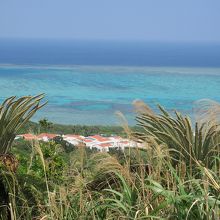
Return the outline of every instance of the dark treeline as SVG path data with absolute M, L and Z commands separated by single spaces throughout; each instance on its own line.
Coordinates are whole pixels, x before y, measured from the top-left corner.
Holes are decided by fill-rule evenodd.
M 122 126 L 115 126 L 95 125 L 68 125 L 54 124 L 50 122 L 46 119 L 42 119 L 37 123 L 33 122 L 29 122 L 20 132 L 21 133 L 27 133 L 32 132 L 37 134 L 38 133 L 46 132 L 50 133 L 65 134 L 77 134 L 81 135 L 86 136 L 97 134 L 108 136 L 115 135 L 126 136 L 125 132 Z M 137 131 L 141 128 L 136 127 L 138 126 L 134 126 L 130 128 L 132 129 L 130 130 Z

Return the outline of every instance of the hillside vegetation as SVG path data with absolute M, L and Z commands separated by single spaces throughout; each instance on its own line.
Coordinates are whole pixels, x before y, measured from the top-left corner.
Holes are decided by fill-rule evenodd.
M 103 153 L 80 146 L 67 146 L 61 139 L 48 142 L 29 142 L 18 140 L 7 145 L 7 151 L 2 151 L 0 172 L 1 194 L 0 214 L 2 219 L 54 219 L 58 220 L 65 219 L 93 219 L 97 220 L 108 219 L 211 219 L 219 219 L 220 213 L 220 172 L 220 146 L 219 107 L 217 103 L 204 101 L 196 104 L 196 122 L 192 123 L 190 118 L 177 112 L 172 116 L 159 105 L 160 114 L 156 114 L 147 106 L 142 103 L 137 105 L 137 129 L 131 129 L 124 124 L 124 128 L 128 137 L 141 143 L 141 148 L 127 148 L 123 151 L 116 149 L 112 149 L 107 153 Z M 0 114 L 1 130 L 9 135 L 14 134 L 13 128 L 7 132 L 9 120 L 3 120 L 4 114 Z M 40 99 L 35 100 L 34 106 L 38 106 Z M 13 123 L 21 122 L 21 117 L 20 119 Z M 10 109 L 10 105 L 5 107 Z
M 54 124 L 47 120 L 48 119 L 43 119 L 38 122 L 39 123 L 34 122 L 30 122 L 25 125 L 19 132 L 19 134 L 27 133 L 31 132 L 36 134 L 39 133 L 45 132 L 58 134 L 62 135 L 63 134 L 77 134 L 85 136 L 100 134 L 108 136 L 115 135 L 126 136 L 125 132 L 121 126 L 113 126 L 91 125 L 70 125 Z M 40 122 L 44 120 L 47 123 L 49 123 L 49 126 L 45 125 L 42 126 Z M 131 129 L 138 130 L 138 127 L 134 126 Z

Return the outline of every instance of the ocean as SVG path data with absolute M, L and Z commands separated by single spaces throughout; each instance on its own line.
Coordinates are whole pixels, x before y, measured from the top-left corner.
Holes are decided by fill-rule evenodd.
M 71 41 L 28 40 L 0 39 L 0 102 L 10 96 L 34 95 L 45 92 L 45 99 L 50 102 L 37 113 L 33 120 L 37 121 L 43 117 L 55 123 L 70 124 L 92 124 L 119 125 L 120 121 L 115 114 L 116 111 L 121 111 L 131 125 L 135 125 L 135 114 L 132 105 L 133 100 L 141 99 L 157 111 L 156 104 L 161 104 L 170 112 L 177 110 L 185 114 L 193 115 L 193 105 L 196 100 L 206 98 L 220 101 L 220 45 L 206 44 L 149 43 L 139 42 Z

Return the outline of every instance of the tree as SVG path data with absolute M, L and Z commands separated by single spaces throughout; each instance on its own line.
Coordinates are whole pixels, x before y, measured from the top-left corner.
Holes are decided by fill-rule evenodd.
M 40 131 L 41 132 L 47 132 L 53 127 L 53 123 L 48 120 L 49 119 L 44 118 L 40 120 L 39 119 Z
M 214 164 L 214 158 L 219 155 L 220 149 L 220 124 L 211 119 L 210 118 L 200 124 L 196 121 L 194 128 L 189 117 L 185 116 L 185 117 L 179 113 L 175 111 L 175 117 L 170 114 L 166 111 L 160 106 L 159 107 L 161 114 L 158 115 L 151 111 L 146 106 L 145 110 L 141 110 L 136 118 L 138 125 L 142 128 L 142 132 L 137 132 L 136 136 L 139 141 L 147 142 L 152 145 L 151 140 L 155 140 L 157 144 L 166 146 L 170 149 L 173 149 L 172 153 L 173 155 L 174 161 L 178 161 L 183 160 L 185 164 L 189 167 L 198 162 L 207 167 L 211 169 Z
M 0 218 L 5 219 L 10 219 L 10 214 L 9 216 L 7 207 L 9 202 L 8 188 L 5 184 L 4 179 L 5 176 L 4 171 L 5 169 L 11 172 L 15 172 L 18 164 L 18 162 L 14 156 L 10 152 L 11 147 L 14 140 L 19 131 L 29 120 L 36 112 L 38 110 L 43 107 L 47 103 L 40 104 L 41 100 L 45 97 L 41 94 L 36 96 L 26 96 L 16 99 L 16 95 L 5 100 L 0 107 L 0 161 L 1 165 L 0 170 L 0 212 Z

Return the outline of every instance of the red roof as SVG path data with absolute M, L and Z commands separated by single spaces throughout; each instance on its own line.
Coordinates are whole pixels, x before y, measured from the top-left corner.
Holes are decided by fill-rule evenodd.
M 32 134 L 22 134 L 19 136 L 21 136 L 26 140 L 36 140 L 37 138 L 37 136 Z
M 104 147 L 111 147 L 113 145 L 110 143 L 102 143 L 100 144 L 99 145 L 99 146 Z
M 40 134 L 36 137 L 40 138 L 44 138 L 45 137 L 49 139 L 52 139 L 58 136 L 57 134 L 43 133 Z
M 85 138 L 84 142 L 92 142 L 92 140 L 86 139 Z
M 101 142 L 108 141 L 109 139 L 101 136 L 99 135 L 93 135 L 95 136 L 91 136 L 88 138 L 92 138 Z

